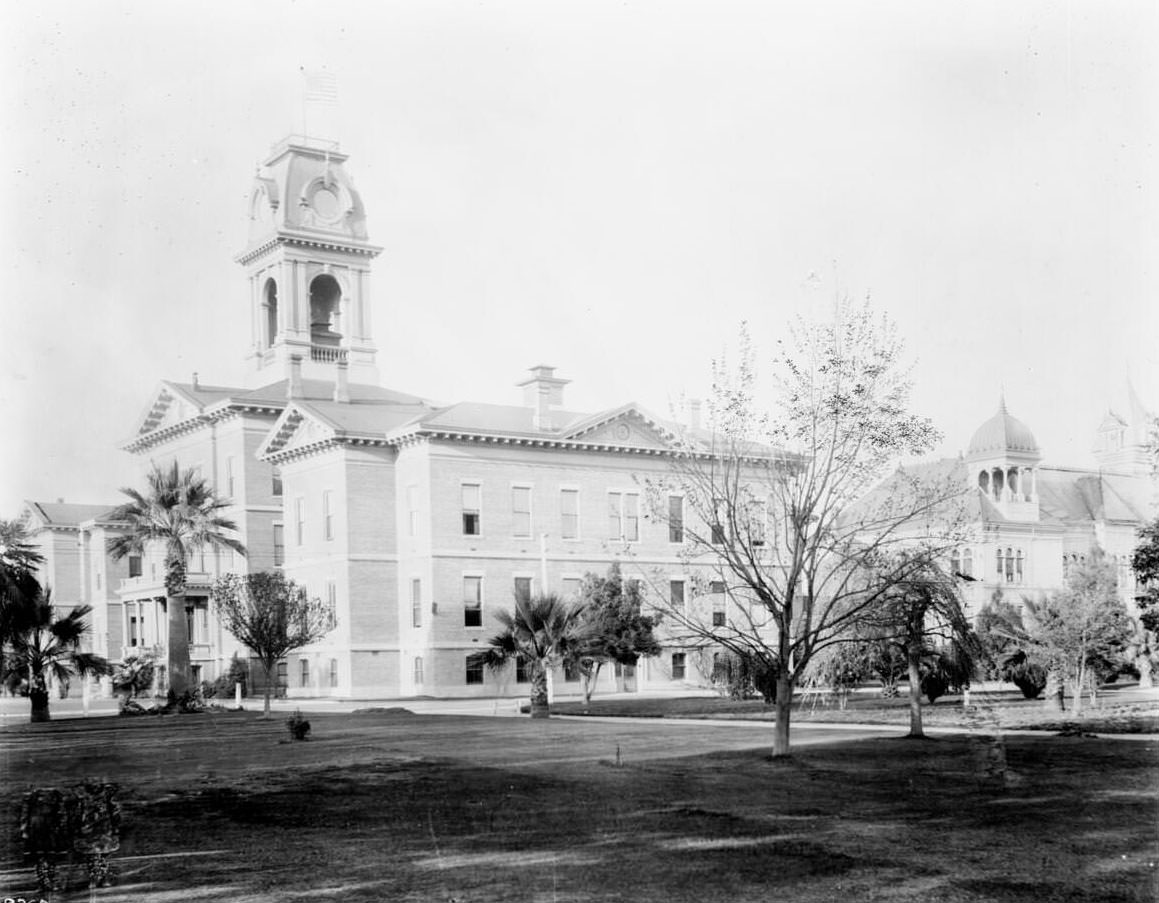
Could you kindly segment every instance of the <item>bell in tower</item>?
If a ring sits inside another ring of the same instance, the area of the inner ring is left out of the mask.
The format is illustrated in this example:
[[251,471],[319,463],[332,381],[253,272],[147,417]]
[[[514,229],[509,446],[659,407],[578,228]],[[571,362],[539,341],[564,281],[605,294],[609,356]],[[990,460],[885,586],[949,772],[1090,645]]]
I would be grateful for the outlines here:
[[346,157],[333,142],[293,134],[275,146],[255,177],[250,203],[249,247],[236,259],[245,267],[250,281],[253,339],[247,382],[253,389],[286,378],[292,358],[301,358],[303,377],[334,381],[338,361],[347,362],[351,381],[377,384],[376,350],[372,340],[369,291],[369,264],[382,249],[367,242],[365,215],[360,197],[345,169]]

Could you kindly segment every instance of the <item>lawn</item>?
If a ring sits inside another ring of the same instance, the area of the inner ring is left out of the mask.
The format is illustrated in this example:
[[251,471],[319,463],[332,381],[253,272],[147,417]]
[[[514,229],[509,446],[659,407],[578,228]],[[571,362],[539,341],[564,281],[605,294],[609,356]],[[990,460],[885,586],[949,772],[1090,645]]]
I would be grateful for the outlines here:
[[[980,738],[954,734],[926,742],[822,729],[787,762],[768,759],[769,732],[762,725],[620,722],[421,716],[389,712],[312,716],[312,740],[291,744],[281,721],[260,721],[250,713],[58,722],[7,727],[0,735],[3,751],[1,895],[29,894],[33,883],[14,838],[16,805],[24,788],[99,774],[121,783],[126,815],[116,887],[95,892],[97,900],[202,901],[326,900],[385,901],[790,901],[1151,901],[1159,894],[1156,814],[1159,745],[1150,740],[1007,736],[1007,779],[988,777],[994,746]],[[79,885],[60,899],[88,899]]]
[[[1159,694],[1125,687],[1103,691],[1096,707],[1085,703],[1080,715],[1058,711],[1041,699],[1027,700],[1017,691],[974,692],[969,709],[964,708],[960,696],[943,697],[933,704],[923,704],[923,725],[932,728],[965,728],[976,724],[979,718],[1009,729],[1034,729],[1057,731],[1074,726],[1090,732],[1111,733],[1159,733]],[[604,699],[595,696],[589,704],[571,700],[552,707],[560,714],[628,717],[775,720],[775,708],[759,699],[738,700],[717,696],[635,698],[622,696]],[[852,695],[844,709],[825,696],[802,697],[793,704],[792,723],[839,723],[909,725],[909,701],[903,689],[902,696],[884,700],[876,690],[864,690]]]

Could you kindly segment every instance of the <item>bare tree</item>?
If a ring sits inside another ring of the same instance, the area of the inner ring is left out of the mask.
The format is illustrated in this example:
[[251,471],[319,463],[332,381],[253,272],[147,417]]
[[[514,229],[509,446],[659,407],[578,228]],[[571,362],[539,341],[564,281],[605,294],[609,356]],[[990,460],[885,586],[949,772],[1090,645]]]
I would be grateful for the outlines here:
[[264,714],[269,715],[273,672],[278,662],[288,654],[320,639],[335,627],[334,610],[316,597],[310,597],[305,588],[288,579],[279,571],[244,574],[226,574],[215,581],[212,593],[222,625],[253,653],[263,667],[265,677]]
[[850,635],[852,627],[872,614],[893,587],[910,580],[961,540],[963,483],[951,467],[900,469],[898,459],[927,453],[939,437],[929,420],[909,412],[910,375],[902,360],[903,345],[892,322],[865,304],[842,302],[828,322],[797,321],[775,359],[777,403],[772,414],[759,411],[753,349],[746,330],[742,329],[739,364],[733,370],[723,361],[714,365],[710,431],[685,433],[667,478],[648,483],[651,515],[679,529],[688,566],[713,574],[708,594],[688,605],[660,604],[672,640],[697,647],[707,641],[775,669],[776,679],[774,758],[789,755],[792,693],[816,654]]

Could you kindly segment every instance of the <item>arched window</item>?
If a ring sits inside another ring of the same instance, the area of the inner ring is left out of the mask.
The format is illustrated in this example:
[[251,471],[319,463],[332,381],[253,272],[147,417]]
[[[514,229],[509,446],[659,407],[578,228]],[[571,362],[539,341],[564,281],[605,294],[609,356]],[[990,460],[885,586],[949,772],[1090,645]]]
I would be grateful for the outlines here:
[[950,565],[951,574],[954,575],[961,573],[961,559],[959,551],[956,549],[951,552]]
[[1014,582],[1014,557],[1012,549],[1008,547],[1006,550],[1006,557],[1005,561],[1006,565],[1006,572],[1005,574],[1007,582]]
[[990,477],[988,471],[981,471],[978,476],[978,486],[984,493],[989,494],[990,486]]
[[337,325],[341,295],[341,289],[336,279],[327,273],[314,278],[310,283],[309,294],[311,325],[311,341],[316,344],[337,345],[341,335],[332,327]]
[[996,551],[996,563],[995,582],[1000,582],[1002,579],[1004,571],[1004,557],[1002,548],[999,547]]
[[1005,482],[1005,477],[1003,472],[1000,468],[996,468],[993,472],[992,478],[993,498],[997,501],[1001,501]]
[[969,577],[973,577],[973,554],[971,549],[966,549],[964,553],[961,573],[965,576]]
[[278,308],[277,285],[273,278],[266,280],[264,291],[263,306],[265,310],[265,333],[263,337],[265,347],[270,347],[275,343],[278,331]]
[[1016,551],[1015,568],[1015,581],[1020,584],[1024,581],[1024,559],[1022,550],[1020,549]]

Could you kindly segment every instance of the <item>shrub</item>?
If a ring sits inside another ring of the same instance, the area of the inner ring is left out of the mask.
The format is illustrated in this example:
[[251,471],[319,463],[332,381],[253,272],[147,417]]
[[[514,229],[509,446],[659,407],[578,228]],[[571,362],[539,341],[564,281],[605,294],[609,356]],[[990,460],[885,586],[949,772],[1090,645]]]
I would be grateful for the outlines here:
[[292,739],[296,741],[306,740],[311,728],[310,722],[304,718],[299,710],[295,710],[292,716],[288,719],[286,723]]
[[776,671],[773,663],[755,653],[741,654],[733,652],[724,652],[714,657],[712,681],[719,691],[735,699],[747,699],[760,696],[766,704],[776,700]]

